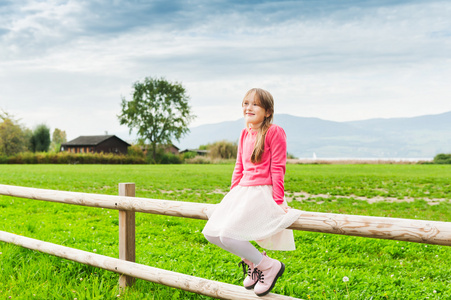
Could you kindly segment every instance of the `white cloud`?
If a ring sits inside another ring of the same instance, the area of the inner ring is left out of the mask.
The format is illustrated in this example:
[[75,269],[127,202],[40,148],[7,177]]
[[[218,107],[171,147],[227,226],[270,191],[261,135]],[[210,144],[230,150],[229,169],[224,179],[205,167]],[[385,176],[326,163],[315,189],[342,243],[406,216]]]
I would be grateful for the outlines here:
[[0,107],[23,119],[29,127],[44,122],[67,131],[70,138],[89,133],[128,131],[118,125],[116,116],[119,112],[121,96],[130,97],[132,83],[147,76],[165,76],[168,80],[181,82],[187,89],[194,113],[198,115],[194,125],[237,119],[241,117],[240,103],[245,91],[256,86],[266,88],[275,95],[277,112],[342,121],[367,118],[411,116],[450,111],[451,47],[451,4],[444,2],[416,1],[384,2],[346,1],[322,1],[316,6],[307,1],[291,2],[268,2],[252,5],[242,2],[211,2],[207,1],[177,2],[152,1],[140,4],[119,1],[111,6],[105,1],[55,1],[31,1],[0,9]]

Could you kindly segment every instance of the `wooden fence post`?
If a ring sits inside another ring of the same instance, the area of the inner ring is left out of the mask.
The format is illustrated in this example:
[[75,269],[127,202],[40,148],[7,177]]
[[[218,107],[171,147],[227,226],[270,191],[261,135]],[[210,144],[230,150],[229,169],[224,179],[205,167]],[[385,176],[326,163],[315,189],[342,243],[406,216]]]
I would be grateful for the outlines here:
[[[135,262],[135,211],[129,211],[119,210],[119,259],[128,261]],[[119,196],[135,197],[135,183],[119,183]],[[133,285],[135,279],[132,277],[124,275],[120,275],[119,284],[120,288]]]

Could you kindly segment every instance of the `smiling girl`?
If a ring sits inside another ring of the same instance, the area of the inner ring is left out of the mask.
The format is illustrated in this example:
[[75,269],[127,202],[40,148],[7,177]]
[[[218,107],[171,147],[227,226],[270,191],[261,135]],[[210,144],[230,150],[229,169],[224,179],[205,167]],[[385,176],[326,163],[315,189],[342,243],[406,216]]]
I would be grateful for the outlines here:
[[267,91],[255,87],[247,92],[242,102],[242,106],[246,127],[242,130],[238,146],[238,152],[235,166],[232,177],[231,190],[215,208],[202,232],[208,241],[242,258],[241,264],[245,273],[247,268],[247,276],[244,280],[243,284],[246,289],[253,289],[258,296],[263,296],[270,292],[277,280],[284,273],[285,265],[279,261],[268,257],[265,251],[261,253],[250,241],[255,241],[261,247],[271,250],[296,250],[292,231],[287,229],[299,216],[301,211],[289,208],[284,198],[284,178],[286,166],[286,136],[284,130],[279,126],[272,124],[274,109],[274,101],[272,95]]

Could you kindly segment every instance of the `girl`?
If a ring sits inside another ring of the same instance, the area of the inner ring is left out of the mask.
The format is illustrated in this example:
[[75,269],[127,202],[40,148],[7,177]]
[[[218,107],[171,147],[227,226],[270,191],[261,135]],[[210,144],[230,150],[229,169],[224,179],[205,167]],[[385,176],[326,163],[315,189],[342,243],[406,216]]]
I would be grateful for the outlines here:
[[246,289],[254,288],[254,292],[259,296],[267,295],[274,286],[277,280],[283,273],[285,268],[284,264],[267,256],[265,252],[261,253],[249,241],[256,241],[261,247],[272,250],[295,250],[295,245],[292,231],[286,229],[299,217],[301,210],[289,209],[284,198],[284,177],[286,165],[286,136],[284,130],[279,126],[272,124],[274,108],[274,103],[272,95],[263,89],[255,88],[247,92],[242,103],[243,112],[246,123],[246,128],[242,130],[239,142],[237,158],[232,177],[231,190],[209,215],[209,219],[202,232],[208,241],[242,258],[241,264],[245,274],[247,265],[247,276],[244,280],[243,284]]

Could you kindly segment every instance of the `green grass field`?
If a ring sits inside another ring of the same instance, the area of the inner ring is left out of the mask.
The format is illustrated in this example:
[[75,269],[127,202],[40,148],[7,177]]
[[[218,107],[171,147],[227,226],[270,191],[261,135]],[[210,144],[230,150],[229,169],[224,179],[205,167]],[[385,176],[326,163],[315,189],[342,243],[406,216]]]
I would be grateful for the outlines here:
[[[295,231],[297,250],[289,252],[268,251],[269,255],[284,261],[287,266],[286,272],[278,282],[273,292],[304,299],[451,299],[451,247]],[[294,198],[290,205],[295,208],[310,211],[444,221],[451,221],[451,166],[441,165],[288,165],[286,179],[287,197]],[[0,184],[60,190],[117,195],[119,182],[136,182],[136,197],[142,197],[218,204],[229,187],[233,165],[0,165]],[[0,299],[211,299],[207,297],[140,280],[124,293],[119,294],[117,274],[0,242]],[[0,230],[113,257],[118,257],[118,211],[0,196]],[[240,285],[242,278],[238,258],[206,242],[201,233],[206,221],[136,213],[136,259],[138,263],[200,277]],[[411,201],[368,203],[358,197],[372,198],[379,197]],[[300,195],[300,191],[320,197]],[[349,278],[348,282],[342,281],[345,276]]]

